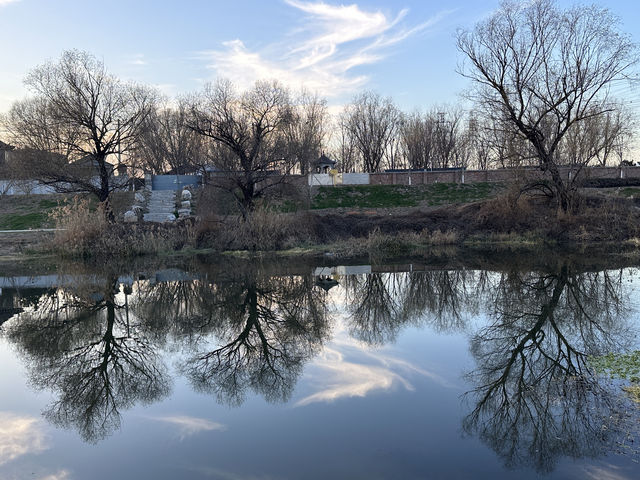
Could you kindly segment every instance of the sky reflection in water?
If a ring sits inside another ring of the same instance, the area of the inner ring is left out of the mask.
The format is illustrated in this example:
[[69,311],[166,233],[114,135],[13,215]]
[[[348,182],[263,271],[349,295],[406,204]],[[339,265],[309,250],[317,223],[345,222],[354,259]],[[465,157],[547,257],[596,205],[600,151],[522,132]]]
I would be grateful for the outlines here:
[[[167,281],[168,272],[138,281],[119,272],[65,277],[64,288],[33,291],[14,289],[4,280],[1,302],[18,302],[25,311],[3,325],[0,346],[4,367],[1,379],[3,391],[14,393],[0,401],[0,477],[16,478],[29,469],[38,478],[157,478],[444,478],[486,476],[509,478],[516,469],[520,478],[636,478],[638,453],[630,442],[638,427],[638,411],[615,385],[590,374],[587,356],[637,348],[637,314],[632,299],[638,288],[636,269],[598,269],[560,260],[545,269],[509,264],[494,265],[492,270],[445,270],[412,266],[413,272],[387,273],[379,266],[370,275],[336,276],[340,285],[325,293],[307,266],[292,274],[276,275],[246,266],[223,270],[224,275],[193,267],[190,280]],[[109,472],[95,471],[95,463],[117,457]],[[8,372],[25,370],[25,379]]]

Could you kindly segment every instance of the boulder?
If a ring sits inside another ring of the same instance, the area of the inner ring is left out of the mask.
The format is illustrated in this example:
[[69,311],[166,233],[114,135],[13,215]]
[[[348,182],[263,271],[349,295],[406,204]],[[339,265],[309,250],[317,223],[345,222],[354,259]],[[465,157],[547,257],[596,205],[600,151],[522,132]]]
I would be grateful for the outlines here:
[[185,189],[186,190],[183,190],[181,194],[182,200],[191,200],[192,196],[191,192],[190,191]]
[[138,221],[138,217],[137,213],[131,210],[130,210],[124,213],[124,222],[127,223],[135,223]]

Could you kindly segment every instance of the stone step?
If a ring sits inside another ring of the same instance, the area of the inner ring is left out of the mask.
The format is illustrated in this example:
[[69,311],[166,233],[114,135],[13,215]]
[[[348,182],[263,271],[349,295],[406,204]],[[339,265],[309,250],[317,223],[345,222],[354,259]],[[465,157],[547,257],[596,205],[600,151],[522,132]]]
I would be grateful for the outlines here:
[[170,207],[175,208],[175,203],[171,202],[167,202],[163,203],[149,203],[147,206],[148,209],[151,209],[155,207],[158,208],[166,207]]
[[148,212],[143,215],[143,220],[146,222],[153,222],[162,223],[175,221],[176,197],[175,191],[167,190],[160,191],[152,191],[147,203],[146,208]]
[[175,221],[175,215],[171,214],[163,213],[147,213],[143,215],[143,220],[146,222],[153,222],[160,223],[171,222]]

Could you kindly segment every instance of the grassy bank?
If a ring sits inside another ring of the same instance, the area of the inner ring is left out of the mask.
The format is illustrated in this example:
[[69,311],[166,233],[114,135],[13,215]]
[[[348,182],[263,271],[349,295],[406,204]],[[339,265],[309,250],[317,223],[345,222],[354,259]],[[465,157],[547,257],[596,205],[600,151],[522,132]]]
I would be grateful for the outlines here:
[[[331,187],[318,189],[311,209],[282,212],[277,202],[263,202],[246,220],[234,213],[216,214],[215,197],[199,197],[199,216],[197,220],[181,221],[173,225],[145,224],[107,224],[89,201],[81,207],[64,204],[55,226],[62,229],[38,249],[61,256],[88,257],[115,255],[123,257],[202,252],[244,252],[247,256],[261,252],[275,252],[289,256],[331,255],[336,257],[413,255],[435,246],[477,246],[527,247],[543,245],[615,245],[636,249],[640,243],[640,214],[634,196],[620,190],[611,195],[600,192],[585,194],[576,213],[568,216],[558,213],[551,200],[543,197],[515,195],[502,187],[488,184],[461,185],[435,184],[426,186],[381,186]],[[43,203],[43,210],[52,209],[52,203]],[[41,197],[38,202],[53,202]]]
[[[71,204],[76,199],[86,199],[90,212],[96,212],[98,203],[95,197],[87,195],[55,194],[45,195],[5,195],[0,198],[0,230],[23,230],[55,227],[54,222],[50,217],[52,213],[59,207]],[[133,192],[114,192],[112,196],[112,207],[116,214],[123,212],[133,204]]]
[[464,203],[485,199],[494,196],[504,188],[502,184],[482,183],[466,184],[444,183],[434,183],[436,184],[411,186],[401,185],[359,185],[334,187],[326,186],[318,187],[312,199],[311,209],[358,208],[392,208],[403,207],[436,206]]

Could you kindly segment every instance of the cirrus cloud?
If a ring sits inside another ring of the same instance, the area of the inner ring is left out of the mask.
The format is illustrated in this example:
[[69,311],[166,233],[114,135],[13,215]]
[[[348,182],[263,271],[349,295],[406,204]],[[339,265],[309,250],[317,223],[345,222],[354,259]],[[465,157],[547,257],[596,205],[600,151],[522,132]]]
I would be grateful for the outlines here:
[[253,50],[240,39],[225,41],[220,49],[200,52],[217,75],[229,78],[243,88],[250,86],[255,80],[275,78],[294,88],[302,87],[328,97],[334,97],[353,92],[362,87],[369,81],[369,75],[355,71],[360,67],[381,62],[388,53],[389,48],[435,25],[453,11],[442,11],[425,21],[413,26],[407,25],[408,10],[404,9],[393,15],[377,11],[367,11],[356,4],[348,5],[333,5],[328,3],[294,0],[285,0],[285,4],[301,12],[300,26],[288,34],[286,41],[269,45],[260,50]]

